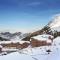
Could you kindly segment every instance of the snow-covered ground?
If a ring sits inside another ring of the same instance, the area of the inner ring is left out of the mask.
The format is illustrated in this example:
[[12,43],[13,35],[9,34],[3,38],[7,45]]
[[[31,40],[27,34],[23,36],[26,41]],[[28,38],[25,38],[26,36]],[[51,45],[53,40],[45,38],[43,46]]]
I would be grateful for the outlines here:
[[[3,55],[0,56],[0,60],[60,60],[60,37],[58,37],[54,39],[52,45],[53,46],[47,46],[39,47],[31,48],[31,46],[30,46],[27,48],[20,50],[18,50],[15,52],[5,55],[1,56]],[[47,50],[51,50],[52,51],[48,54]]]
[[[7,59],[12,60],[59,60],[60,56],[60,49],[54,48],[50,54],[48,54],[44,48],[45,48],[47,47],[43,47],[42,50],[39,46],[39,48],[33,48],[32,50],[30,49],[27,50],[27,49],[20,51],[16,52],[6,55],[0,56],[0,59],[3,60],[9,60]],[[41,50],[40,51],[40,49],[41,49]],[[29,50],[30,50],[30,51],[29,52]]]
[[0,60],[34,60],[31,56],[23,54],[19,54],[18,52],[15,52],[4,56],[0,56]]

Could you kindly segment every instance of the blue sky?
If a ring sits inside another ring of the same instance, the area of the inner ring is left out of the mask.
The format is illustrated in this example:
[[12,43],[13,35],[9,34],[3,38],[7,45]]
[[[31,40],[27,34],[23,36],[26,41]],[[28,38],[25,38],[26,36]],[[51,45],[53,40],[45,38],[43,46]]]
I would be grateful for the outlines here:
[[21,31],[24,32],[38,28],[40,28],[45,25],[50,21],[52,16],[56,14],[59,14],[60,12],[60,0],[0,0],[0,31],[3,30],[1,31],[10,30],[15,31],[13,30],[17,31]]

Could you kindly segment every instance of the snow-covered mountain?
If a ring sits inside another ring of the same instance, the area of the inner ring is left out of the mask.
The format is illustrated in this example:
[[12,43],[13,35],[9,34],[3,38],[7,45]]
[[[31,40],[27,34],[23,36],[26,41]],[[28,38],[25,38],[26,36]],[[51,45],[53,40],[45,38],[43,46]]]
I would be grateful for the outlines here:
[[[60,16],[55,16],[53,20],[47,24],[46,26],[43,27],[41,30],[38,30],[38,31],[29,34],[29,33],[25,33],[25,34],[21,33],[21,32],[14,33],[13,34],[9,32],[5,32],[5,33],[0,33],[0,37],[5,38],[10,40],[17,40],[17,41],[14,41],[17,42],[18,40],[28,40],[30,42],[30,39],[31,37],[37,38],[42,40],[44,38],[45,39],[47,37],[46,34],[49,34],[49,37],[50,35],[55,36],[56,35],[56,38],[55,39],[53,39],[52,45],[48,46],[33,47],[32,49],[31,45],[29,45],[27,48],[24,48],[24,49],[12,49],[11,50],[9,49],[8,52],[7,51],[6,52],[3,52],[2,53],[0,52],[0,54],[1,56],[0,56],[0,59],[2,59],[2,60],[8,60],[10,58],[10,60],[20,60],[21,59],[21,60],[25,60],[25,59],[28,60],[29,58],[30,60],[60,60],[60,36],[59,36],[59,32],[60,32],[59,28],[60,29]],[[39,37],[36,37],[37,35],[41,35]],[[43,36],[43,34],[45,35]],[[12,52],[14,52],[13,54]],[[11,53],[10,55],[9,53]],[[6,55],[5,57],[4,55]],[[42,36],[42,39],[41,36]],[[56,31],[58,31],[56,32]],[[0,46],[0,47],[2,47]],[[16,57],[14,58],[14,57]],[[57,33],[58,32],[58,33]],[[58,36],[58,37],[57,37]],[[48,40],[48,39],[47,39]],[[4,42],[4,41],[3,41]],[[4,50],[4,49],[3,49]],[[6,49],[5,49],[6,50]],[[3,56],[2,56],[3,55]],[[43,58],[44,57],[44,58]]]
[[60,16],[56,16],[52,19],[51,23],[50,21],[48,26],[53,30],[55,30],[60,31]]
[[55,36],[54,37],[54,38],[58,36],[60,36],[60,16],[54,16],[54,18],[45,26],[41,29],[31,33],[29,37],[28,35],[25,39],[24,37],[24,40],[28,40],[32,37],[37,35],[48,34]]
[[[57,32],[60,32],[60,16],[56,16],[45,26],[42,29],[31,33],[24,33],[24,34],[20,32],[16,32],[16,33],[4,32],[4,33],[0,33],[0,37],[2,37],[8,39],[8,40],[22,40],[23,39],[23,40],[30,40],[30,38],[37,35],[45,34],[46,33],[46,34],[54,35],[56,37],[57,35],[56,34]],[[60,33],[58,34],[59,37]],[[56,36],[55,35],[56,35]]]
[[6,32],[2,32],[1,31],[0,36],[2,39],[13,40],[21,40],[30,34],[28,33],[24,33],[18,32],[14,33]]
[[0,38],[1,37],[5,38],[10,39],[15,36],[19,36],[21,33],[22,32],[15,33],[5,32],[1,32],[0,34]]

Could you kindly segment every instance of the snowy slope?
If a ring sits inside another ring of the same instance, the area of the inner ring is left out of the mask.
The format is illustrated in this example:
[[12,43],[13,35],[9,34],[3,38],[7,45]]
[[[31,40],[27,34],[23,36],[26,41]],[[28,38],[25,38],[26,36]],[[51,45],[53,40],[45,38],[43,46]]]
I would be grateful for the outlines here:
[[[47,46],[39,47],[31,48],[31,46],[30,46],[27,48],[20,50],[16,50],[18,51],[10,54],[9,54],[1,56],[0,55],[0,60],[60,60],[60,37],[58,37],[54,39],[53,42],[52,46]],[[51,50],[50,54],[47,54],[49,53],[45,51],[49,50],[47,49]]]
[[0,56],[0,60],[34,60],[31,56],[22,54],[17,53],[19,52],[15,52],[13,53],[12,53],[8,55],[4,56]]
[[53,30],[55,30],[60,31],[60,14],[59,16],[55,16],[49,24],[49,27]]
[[60,27],[60,16],[55,16],[51,24],[50,25],[51,28]]
[[[23,49],[21,52],[20,50],[21,54],[23,51],[23,54],[30,55],[33,59],[38,60],[60,60],[60,37],[58,37],[54,39],[52,46],[48,46],[38,47],[33,48],[27,47],[29,48]],[[47,54],[49,53],[45,51],[50,50],[51,50],[50,54]]]
[[[0,56],[0,59],[3,60],[9,60],[7,59],[12,60],[59,60],[60,56],[60,49],[57,50],[56,48],[52,49],[55,51],[53,51],[49,54],[46,53],[44,49],[45,48],[47,47],[43,47],[41,51],[40,48],[36,48],[32,49],[31,53],[29,50],[26,54],[26,50],[25,51],[21,51],[21,52],[25,52],[25,53],[21,53],[15,52],[4,56]],[[29,53],[29,54],[28,55],[28,53]]]

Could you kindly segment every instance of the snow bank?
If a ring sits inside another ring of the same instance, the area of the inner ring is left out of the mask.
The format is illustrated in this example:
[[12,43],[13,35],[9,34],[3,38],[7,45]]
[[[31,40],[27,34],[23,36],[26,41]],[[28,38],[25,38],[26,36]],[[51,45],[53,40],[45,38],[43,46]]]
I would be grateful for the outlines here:
[[26,42],[27,43],[31,43],[28,41],[21,41],[18,40],[14,41],[0,41],[0,44],[5,44],[14,43],[18,43],[22,44]]
[[59,46],[60,44],[60,37],[58,37],[54,39],[53,42],[54,45]]
[[10,48],[12,49],[6,48],[2,48],[2,51],[18,51],[18,49]]
[[23,54],[19,54],[18,52],[15,52],[4,56],[0,56],[0,60],[34,60],[31,56]]

